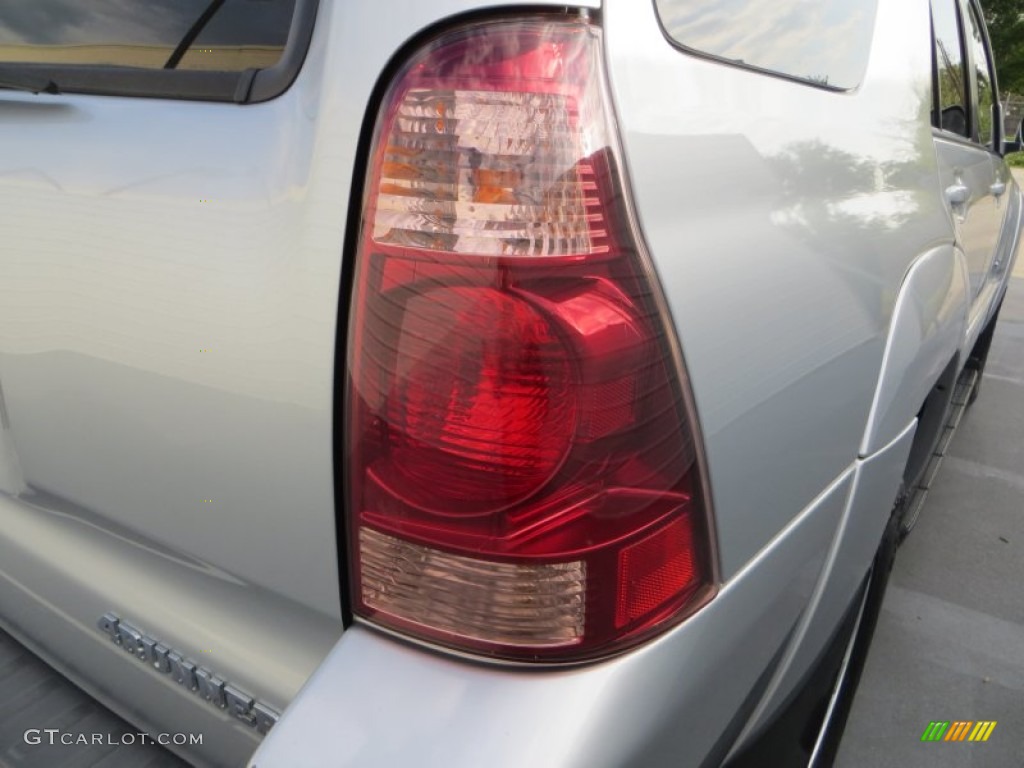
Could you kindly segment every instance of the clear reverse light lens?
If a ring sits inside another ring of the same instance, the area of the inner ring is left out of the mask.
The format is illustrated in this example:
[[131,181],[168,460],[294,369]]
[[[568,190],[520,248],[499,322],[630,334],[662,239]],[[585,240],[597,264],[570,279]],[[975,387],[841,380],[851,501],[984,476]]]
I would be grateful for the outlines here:
[[514,646],[560,646],[578,643],[584,632],[585,563],[579,561],[539,565],[528,565],[492,562],[450,554],[395,538],[364,527],[360,532],[363,601],[372,609],[403,617],[406,621],[480,640]]

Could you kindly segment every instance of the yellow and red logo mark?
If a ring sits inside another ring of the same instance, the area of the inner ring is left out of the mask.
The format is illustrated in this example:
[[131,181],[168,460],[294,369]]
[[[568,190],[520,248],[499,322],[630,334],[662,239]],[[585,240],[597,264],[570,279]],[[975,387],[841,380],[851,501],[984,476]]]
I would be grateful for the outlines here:
[[998,721],[931,721],[920,738],[924,742],[947,741],[964,741],[979,742],[988,741]]

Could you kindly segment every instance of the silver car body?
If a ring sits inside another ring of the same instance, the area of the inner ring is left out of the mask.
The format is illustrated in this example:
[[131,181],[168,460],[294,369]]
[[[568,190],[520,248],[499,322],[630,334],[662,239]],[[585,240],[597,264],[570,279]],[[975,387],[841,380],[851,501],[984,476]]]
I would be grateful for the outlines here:
[[[978,150],[934,136],[929,120],[931,53],[928,1],[880,2],[868,66],[860,88],[841,94],[684,53],[666,40],[651,2],[577,3],[600,13],[608,74],[635,208],[684,352],[704,435],[721,569],[719,595],[688,620],[636,650],[596,663],[558,668],[487,664],[411,645],[357,622],[343,629],[336,533],[333,439],[342,255],[364,115],[390,58],[425,27],[485,6],[475,0],[356,2],[320,0],[311,46],[296,83],[276,100],[246,105],[66,94],[52,99],[0,90],[0,416],[0,625],[113,710],[151,731],[204,733],[203,747],[187,755],[196,764],[237,765],[250,758],[258,766],[697,765],[726,753],[771,720],[831,635],[867,572],[897,492],[924,399],[951,359],[963,362],[1004,292],[1020,230],[1021,194],[998,157],[983,155],[1006,191],[971,203],[988,216],[971,234],[995,245],[985,257],[966,258],[961,223],[944,196],[945,180],[977,160]],[[96,625],[110,611],[145,634],[196,660],[284,716],[267,737],[130,657]],[[879,170],[845,189],[822,192],[823,157],[844,157]],[[907,171],[885,184],[880,170],[895,162]]]

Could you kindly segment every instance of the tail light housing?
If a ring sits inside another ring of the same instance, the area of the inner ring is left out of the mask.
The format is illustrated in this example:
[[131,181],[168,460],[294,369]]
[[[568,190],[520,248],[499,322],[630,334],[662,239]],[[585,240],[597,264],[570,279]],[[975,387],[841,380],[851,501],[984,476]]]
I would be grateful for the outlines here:
[[441,35],[417,49],[396,74],[382,99],[368,167],[349,321],[345,472],[354,612],[363,619],[404,635],[460,651],[510,659],[564,661],[598,657],[633,645],[685,618],[714,592],[714,558],[707,501],[702,495],[699,444],[671,325],[630,212],[602,68],[600,29],[584,18],[544,16],[469,24]]

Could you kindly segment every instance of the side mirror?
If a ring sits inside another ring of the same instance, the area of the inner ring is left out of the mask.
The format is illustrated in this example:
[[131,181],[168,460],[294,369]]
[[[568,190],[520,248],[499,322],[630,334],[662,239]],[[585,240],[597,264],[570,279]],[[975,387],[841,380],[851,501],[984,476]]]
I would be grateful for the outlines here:
[[1003,142],[1003,155],[1024,150],[1024,121],[1017,122],[1017,126],[1012,138],[1006,138]]
[[967,118],[967,114],[963,106],[957,105],[951,105],[941,110],[941,127],[946,130],[961,136],[969,136]]

